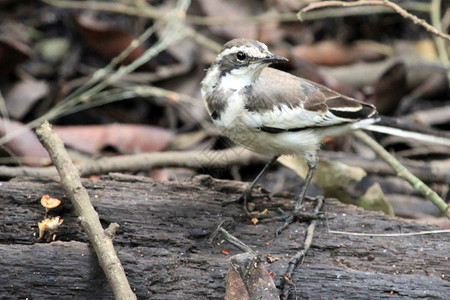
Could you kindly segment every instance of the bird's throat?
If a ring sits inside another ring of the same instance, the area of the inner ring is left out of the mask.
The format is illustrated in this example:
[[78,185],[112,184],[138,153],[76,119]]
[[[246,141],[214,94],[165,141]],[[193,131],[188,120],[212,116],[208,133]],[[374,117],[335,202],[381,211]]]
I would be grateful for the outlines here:
[[253,68],[248,67],[244,68],[240,68],[232,70],[219,78],[219,87],[225,90],[234,91],[240,91],[246,87],[251,86],[257,81],[263,69],[264,68]]

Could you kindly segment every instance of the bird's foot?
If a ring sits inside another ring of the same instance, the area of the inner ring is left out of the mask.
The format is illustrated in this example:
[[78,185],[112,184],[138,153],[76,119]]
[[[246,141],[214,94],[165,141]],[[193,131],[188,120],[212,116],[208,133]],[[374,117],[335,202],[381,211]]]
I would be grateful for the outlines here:
[[284,224],[277,229],[275,233],[277,235],[278,235],[287,228],[288,228],[290,224],[297,220],[300,221],[305,221],[310,220],[319,219],[323,218],[323,212],[312,213],[310,212],[303,212],[299,210],[298,211],[294,211],[292,212],[286,213],[282,210],[282,215],[274,217],[268,218],[266,218],[259,220],[262,223],[266,223],[276,221],[284,221]]
[[230,198],[231,199],[226,199],[222,200],[222,206],[224,206],[233,203],[240,203],[247,199],[247,201],[253,199],[253,196],[249,192],[248,195],[246,190],[245,192],[240,195],[239,196]]
[[[222,207],[231,203],[242,202],[243,204],[243,208],[246,214],[250,217],[251,217],[251,213],[249,212],[253,211],[254,205],[253,203],[249,203],[249,200],[250,201],[257,198],[263,198],[267,197],[270,198],[270,194],[266,193],[252,194],[250,190],[245,190],[242,194],[236,197],[229,199],[222,200]],[[253,205],[248,205],[251,204]]]
[[291,224],[296,220],[296,217],[295,212],[293,213],[291,213],[284,216],[282,217],[285,217],[284,223],[282,226],[278,227],[275,233],[276,237],[277,236],[283,231]]
[[233,203],[238,203],[251,201],[251,200],[259,198],[270,198],[270,194],[268,193],[262,192],[258,194],[252,194],[251,191],[247,190],[246,189],[243,193],[236,197],[233,197],[229,199],[226,199],[222,200],[222,205],[224,206]]

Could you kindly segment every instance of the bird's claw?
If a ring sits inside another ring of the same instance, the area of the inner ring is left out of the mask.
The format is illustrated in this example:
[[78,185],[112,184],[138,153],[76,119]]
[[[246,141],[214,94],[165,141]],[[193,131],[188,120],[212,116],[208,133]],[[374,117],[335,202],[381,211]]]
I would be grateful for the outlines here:
[[285,213],[279,216],[272,217],[263,219],[260,220],[261,223],[267,223],[275,221],[284,221],[284,224],[282,226],[278,227],[275,233],[277,235],[281,234],[281,232],[288,228],[290,224],[297,220],[310,220],[319,219],[323,217],[323,212],[316,213],[306,212],[297,211],[297,212],[293,211],[295,212]]
[[249,192],[245,191],[240,195],[236,197],[233,197],[229,199],[226,199],[222,200],[222,205],[224,206],[233,203],[239,203],[247,201],[250,201],[257,198],[263,198],[267,197],[270,198],[270,194],[266,193],[254,194],[253,195]]
[[233,197],[229,199],[226,199],[222,200],[222,206],[224,206],[233,203],[240,203],[244,201],[246,197],[247,201],[252,199],[252,195],[250,194],[246,194],[246,192],[245,192],[240,195],[236,197]]

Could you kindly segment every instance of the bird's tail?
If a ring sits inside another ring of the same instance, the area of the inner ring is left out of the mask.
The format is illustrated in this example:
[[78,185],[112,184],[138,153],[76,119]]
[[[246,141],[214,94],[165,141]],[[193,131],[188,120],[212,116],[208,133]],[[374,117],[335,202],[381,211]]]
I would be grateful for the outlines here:
[[409,121],[396,118],[392,118],[383,116],[378,116],[370,120],[362,120],[359,125],[358,128],[372,131],[406,138],[414,139],[420,141],[448,146],[450,147],[450,135],[448,132],[431,129]]

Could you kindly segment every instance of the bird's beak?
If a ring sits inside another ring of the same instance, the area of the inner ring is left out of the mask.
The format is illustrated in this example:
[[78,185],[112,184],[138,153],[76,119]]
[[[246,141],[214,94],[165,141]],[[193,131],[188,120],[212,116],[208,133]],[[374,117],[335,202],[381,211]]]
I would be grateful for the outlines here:
[[274,63],[285,62],[290,61],[286,58],[281,56],[276,55],[269,53],[271,54],[266,55],[266,57],[259,60],[259,62],[264,63]]

